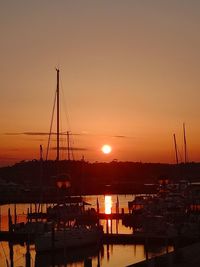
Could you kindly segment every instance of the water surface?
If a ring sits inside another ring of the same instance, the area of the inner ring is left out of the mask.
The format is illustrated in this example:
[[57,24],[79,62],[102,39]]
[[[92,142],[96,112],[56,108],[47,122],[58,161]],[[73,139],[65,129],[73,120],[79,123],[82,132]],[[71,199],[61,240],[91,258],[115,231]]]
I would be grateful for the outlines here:
[[[52,255],[52,253],[47,254],[44,256],[36,256],[34,245],[30,245],[31,267],[59,266],[74,267],[85,267],[89,266],[96,267],[118,267],[125,266],[144,260],[146,256],[144,246],[136,244],[138,245],[104,245],[100,248],[91,247],[77,250],[65,251],[63,253]],[[104,212],[108,214],[112,212],[116,212],[116,204],[119,203],[119,210],[124,209],[124,212],[128,212],[128,201],[133,200],[134,196],[132,195],[110,195],[106,196],[102,195],[96,196],[86,196],[84,200],[92,205],[88,207],[96,209],[98,200],[100,212]],[[101,223],[103,226],[105,232],[114,233],[132,233],[134,229],[128,228],[122,225],[121,221],[102,220]],[[13,266],[16,267],[26,266],[26,245],[13,244]],[[8,242],[1,242],[0,247],[0,266],[5,267],[11,266],[10,259],[12,252],[12,247],[10,251]],[[7,216],[9,207],[11,210],[11,214],[14,221],[14,204],[8,205],[1,206],[1,230],[4,230],[8,229],[8,221]],[[28,208],[30,209],[30,204],[17,204],[16,208],[18,216],[16,221],[21,222],[26,221],[26,216]],[[149,256],[162,254],[166,251],[166,247],[155,247],[149,252]],[[43,210],[44,212],[47,206],[43,205]],[[36,207],[32,205],[33,212]]]

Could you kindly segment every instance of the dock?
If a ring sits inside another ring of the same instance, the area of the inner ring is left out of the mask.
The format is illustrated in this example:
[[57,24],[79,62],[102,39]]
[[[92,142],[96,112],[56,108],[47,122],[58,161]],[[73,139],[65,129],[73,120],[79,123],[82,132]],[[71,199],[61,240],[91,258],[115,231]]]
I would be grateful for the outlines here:
[[138,233],[132,234],[119,234],[104,233],[103,238],[103,243],[106,244],[144,244],[148,242],[155,244],[173,244],[173,238],[170,238],[163,235],[149,235],[142,233],[136,234]]
[[126,266],[127,267],[162,267],[160,266],[167,267],[199,267],[200,265],[200,243],[195,243],[188,246],[183,247],[173,251],[174,252],[167,253],[160,256],[158,256],[133,264]]
[[[91,222],[89,223],[97,222],[100,220],[109,220],[113,221],[115,220],[117,221],[122,220],[122,224],[124,224],[127,226],[132,226],[135,219],[134,215],[129,213],[113,213],[109,214],[103,213],[85,213],[83,214],[78,214],[77,213],[76,218],[79,222],[84,221]],[[48,213],[40,212],[34,212],[30,213],[30,211],[27,215],[27,219],[30,220],[44,220],[52,219],[52,216],[47,214]],[[65,219],[69,219],[71,218],[70,214],[68,217],[65,213]]]
[[[148,241],[152,243],[157,243],[162,244],[169,243],[173,241],[172,239],[166,238],[166,236],[157,235],[135,234],[120,234],[104,233],[103,236],[103,244],[143,244]],[[22,243],[28,241],[32,241],[34,244],[34,240],[39,234],[34,233],[18,232],[0,231],[0,241],[11,241],[15,243]]]
[[[122,212],[123,213],[112,213],[108,214],[104,213],[99,213],[93,214],[93,218],[96,217],[96,219],[103,220],[124,220],[132,222],[134,218],[134,215],[130,213],[126,213]],[[27,216],[28,219],[48,219],[49,215],[47,213],[41,212],[31,212],[33,213],[28,213]],[[83,214],[85,215],[80,214],[76,216],[80,218],[84,216],[85,217],[91,218],[91,214]]]
[[33,242],[36,236],[36,234],[32,233],[20,233],[5,231],[0,231],[0,241],[5,241],[9,242],[12,241],[13,243],[17,243],[19,244],[29,241]]

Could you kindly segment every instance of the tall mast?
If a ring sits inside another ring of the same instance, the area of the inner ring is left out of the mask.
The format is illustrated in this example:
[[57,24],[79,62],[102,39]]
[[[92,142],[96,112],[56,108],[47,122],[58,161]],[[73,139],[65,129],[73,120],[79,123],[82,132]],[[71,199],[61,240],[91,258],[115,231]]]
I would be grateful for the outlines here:
[[183,124],[183,128],[184,142],[184,153],[185,163],[187,163],[187,148],[186,137],[185,124],[184,122]]
[[60,136],[59,129],[59,69],[56,69],[57,75],[57,88],[56,92],[57,96],[57,156],[56,160],[59,161],[59,134]]
[[176,158],[176,162],[178,165],[179,161],[178,163],[178,158],[177,147],[176,138],[175,134],[173,135],[174,139],[175,152]]
[[40,147],[40,161],[43,161],[43,148],[41,144]]
[[67,131],[67,159],[70,160],[70,146],[69,135],[69,131]]

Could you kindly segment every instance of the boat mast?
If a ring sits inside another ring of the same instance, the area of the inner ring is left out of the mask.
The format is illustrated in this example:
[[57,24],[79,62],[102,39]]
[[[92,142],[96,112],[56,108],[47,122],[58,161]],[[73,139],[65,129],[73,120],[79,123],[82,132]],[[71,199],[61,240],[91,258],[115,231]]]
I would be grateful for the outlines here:
[[176,163],[179,164],[178,157],[177,147],[176,138],[175,134],[173,135],[174,139],[175,152],[176,158]]
[[184,122],[183,124],[183,128],[184,142],[184,151],[185,163],[187,163],[187,148],[186,137],[185,124]]
[[70,160],[70,143],[69,134],[70,134],[68,130],[67,133],[67,148],[68,156],[68,160]]
[[43,161],[43,148],[41,144],[40,147],[40,161]]
[[56,160],[59,161],[59,134],[60,136],[59,129],[59,69],[56,69],[57,75],[57,88],[56,92],[57,96],[57,156]]

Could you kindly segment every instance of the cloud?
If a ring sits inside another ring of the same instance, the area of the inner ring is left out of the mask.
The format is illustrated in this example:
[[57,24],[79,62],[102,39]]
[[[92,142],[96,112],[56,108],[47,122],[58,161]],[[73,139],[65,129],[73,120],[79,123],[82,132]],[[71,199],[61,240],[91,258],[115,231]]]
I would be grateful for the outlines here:
[[[38,136],[44,136],[49,135],[49,133],[41,132],[23,132],[25,133],[21,133],[25,135]],[[53,132],[52,134],[54,134]]]
[[4,135],[21,135],[23,133],[3,133],[5,134],[1,134]]
[[43,143],[41,142],[46,142],[46,139],[45,138],[41,139],[43,138],[33,138],[30,140],[34,141],[39,142]]
[[22,149],[16,148],[9,148],[5,150],[9,151],[20,151]]
[[[47,132],[23,132],[19,133],[5,133],[2,135],[21,135],[36,136],[47,136],[50,134]],[[81,135],[83,134],[75,133],[69,133],[69,135]],[[61,137],[63,135],[67,135],[67,132],[62,132],[60,133]],[[52,131],[51,135],[57,135],[57,133],[53,132]]]
[[[84,148],[74,147],[70,147],[69,150],[74,151],[87,151],[90,149]],[[61,147],[58,149],[66,151],[68,148],[66,147]],[[51,150],[56,150],[57,148],[56,147],[52,147]]]
[[48,133],[40,132],[22,132],[20,133],[4,133],[4,135],[28,135],[35,136],[39,136],[50,135]]
[[18,158],[17,157],[5,156],[0,156],[0,160],[3,161],[14,160],[18,160]]
[[[69,132],[68,134],[72,136],[103,136],[107,137],[122,138],[133,138],[133,137],[122,135],[111,135],[95,134],[85,132],[79,133],[73,133]],[[36,136],[49,136],[49,133],[47,132],[23,132],[19,133],[4,133],[4,135],[19,135]],[[60,136],[66,136],[67,134],[67,132],[62,132],[61,131]],[[57,135],[57,133],[56,132],[52,132],[51,135]]]

